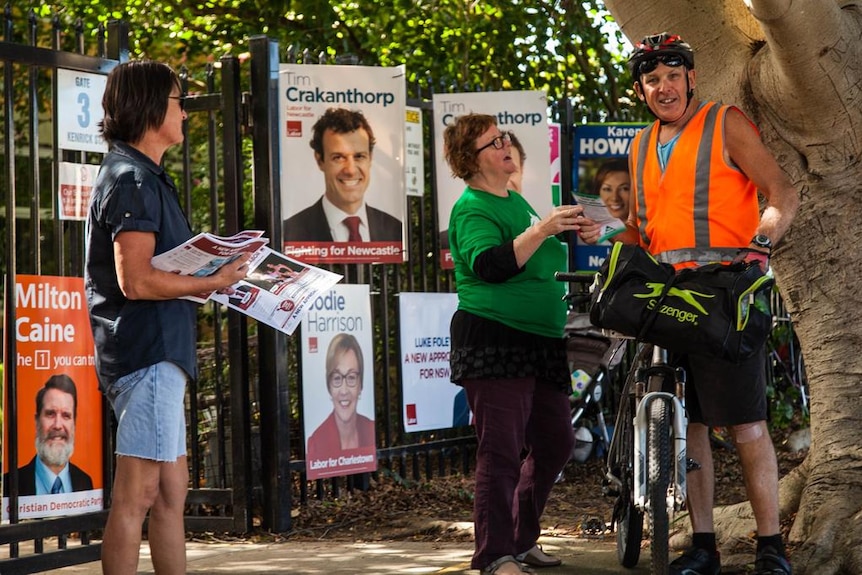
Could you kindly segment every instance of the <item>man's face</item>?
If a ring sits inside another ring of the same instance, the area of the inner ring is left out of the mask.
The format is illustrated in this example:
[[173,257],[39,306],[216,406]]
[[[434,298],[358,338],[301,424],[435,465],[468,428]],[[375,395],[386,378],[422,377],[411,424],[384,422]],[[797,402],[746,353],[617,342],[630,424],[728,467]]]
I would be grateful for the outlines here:
[[323,135],[323,157],[315,154],[319,169],[323,172],[325,183],[325,195],[336,207],[349,214],[355,214],[362,204],[365,192],[370,182],[371,154],[367,132],[361,128],[349,133],[337,133],[331,130],[326,130]]
[[687,90],[695,88],[695,70],[686,70],[685,66],[670,67],[660,62],[653,71],[641,75],[636,90],[641,100],[645,102],[660,120],[672,122],[682,117],[687,105]]
[[72,395],[56,389],[50,389],[45,393],[42,411],[36,416],[36,450],[41,460],[49,467],[62,468],[67,464],[73,452],[75,432],[74,407],[74,400]]

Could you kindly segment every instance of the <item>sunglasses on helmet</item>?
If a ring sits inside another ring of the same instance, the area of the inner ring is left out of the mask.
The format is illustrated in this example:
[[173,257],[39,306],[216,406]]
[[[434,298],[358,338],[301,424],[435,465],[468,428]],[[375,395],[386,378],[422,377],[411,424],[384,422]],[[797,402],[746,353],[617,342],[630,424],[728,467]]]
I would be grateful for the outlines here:
[[674,54],[670,54],[666,55],[657,55],[654,57],[644,61],[640,64],[638,72],[638,77],[643,74],[649,73],[655,70],[659,63],[663,64],[669,67],[678,67],[685,64],[685,60],[682,56]]

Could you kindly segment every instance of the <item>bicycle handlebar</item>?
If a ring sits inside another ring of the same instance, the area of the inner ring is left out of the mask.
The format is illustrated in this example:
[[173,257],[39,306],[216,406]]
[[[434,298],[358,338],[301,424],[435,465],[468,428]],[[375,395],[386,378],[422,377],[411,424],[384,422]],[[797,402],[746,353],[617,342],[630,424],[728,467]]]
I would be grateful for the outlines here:
[[559,271],[554,273],[554,277],[557,281],[573,283],[590,284],[594,281],[594,273],[572,272],[563,272]]

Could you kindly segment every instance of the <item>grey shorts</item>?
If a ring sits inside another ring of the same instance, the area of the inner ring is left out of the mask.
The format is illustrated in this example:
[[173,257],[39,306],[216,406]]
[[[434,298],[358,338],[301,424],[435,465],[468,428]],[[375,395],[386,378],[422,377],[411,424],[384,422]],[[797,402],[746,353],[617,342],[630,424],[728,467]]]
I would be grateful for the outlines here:
[[165,361],[144,368],[120,378],[108,387],[106,394],[118,422],[116,441],[116,454],[163,462],[173,462],[186,454],[185,392],[188,379],[186,372],[172,362]]
[[684,367],[687,373],[686,398],[686,408],[691,422],[704,424],[713,427],[721,427],[755,422],[767,419],[766,383],[765,376],[765,348],[741,364],[735,364],[709,357],[694,355],[683,355],[670,358],[673,364]]

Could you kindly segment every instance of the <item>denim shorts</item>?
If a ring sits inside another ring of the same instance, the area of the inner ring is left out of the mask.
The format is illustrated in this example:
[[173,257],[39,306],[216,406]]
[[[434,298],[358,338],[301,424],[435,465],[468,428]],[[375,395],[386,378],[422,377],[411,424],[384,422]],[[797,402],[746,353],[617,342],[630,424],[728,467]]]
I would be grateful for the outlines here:
[[108,386],[106,396],[112,407],[118,423],[116,438],[116,454],[163,462],[174,462],[180,457],[186,455],[185,391],[188,378],[187,373],[173,362],[164,361],[123,376]]

